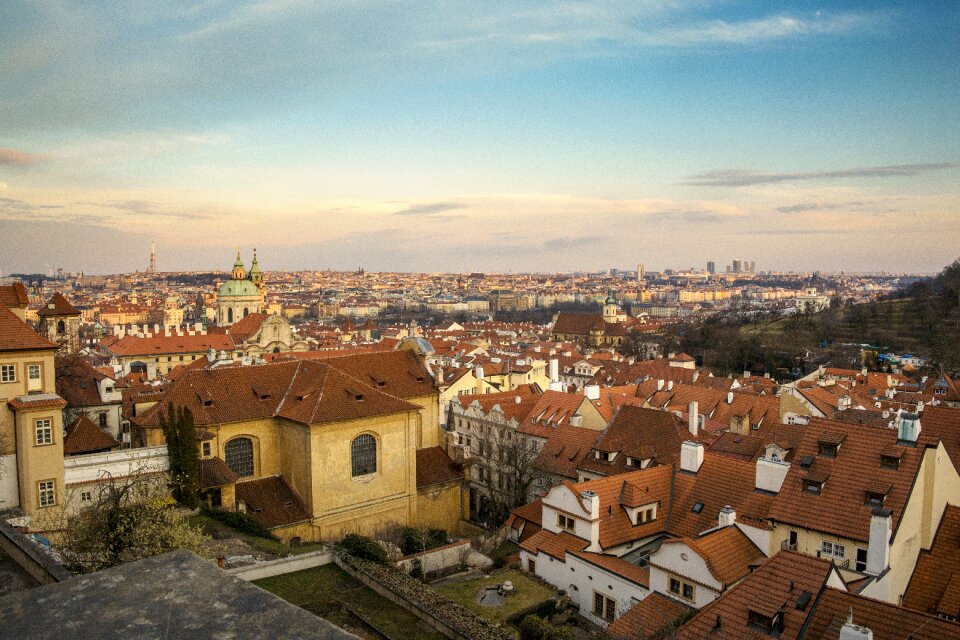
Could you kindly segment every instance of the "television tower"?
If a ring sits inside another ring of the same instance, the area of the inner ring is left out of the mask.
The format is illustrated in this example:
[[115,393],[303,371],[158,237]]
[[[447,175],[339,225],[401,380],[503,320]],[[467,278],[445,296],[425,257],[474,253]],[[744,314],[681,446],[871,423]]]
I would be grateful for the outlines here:
[[151,246],[151,250],[150,261],[149,266],[146,272],[152,274],[156,273],[156,260],[155,241],[152,241]]

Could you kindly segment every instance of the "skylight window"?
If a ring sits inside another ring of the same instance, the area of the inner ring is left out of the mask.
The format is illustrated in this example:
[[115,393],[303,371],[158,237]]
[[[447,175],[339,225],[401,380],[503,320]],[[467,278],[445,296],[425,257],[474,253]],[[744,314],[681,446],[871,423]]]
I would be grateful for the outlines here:
[[700,502],[696,502],[692,508],[692,512],[695,513],[699,514],[703,509],[704,508],[704,504]]

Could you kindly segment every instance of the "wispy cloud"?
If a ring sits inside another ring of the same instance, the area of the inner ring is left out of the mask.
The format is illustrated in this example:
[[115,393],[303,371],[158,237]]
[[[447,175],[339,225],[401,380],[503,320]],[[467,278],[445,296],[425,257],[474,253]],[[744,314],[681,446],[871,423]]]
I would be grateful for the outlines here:
[[208,219],[214,216],[204,213],[178,211],[167,209],[156,203],[143,200],[114,200],[103,202],[84,202],[79,204],[115,209],[120,211],[150,216],[161,216],[180,219],[191,220],[197,220]]
[[914,164],[894,165],[810,172],[782,173],[769,173],[746,170],[721,170],[704,173],[692,176],[686,180],[685,185],[696,186],[738,187],[773,183],[852,178],[872,178],[911,177],[936,171],[960,167],[960,163],[924,163]]
[[542,248],[551,251],[562,251],[570,249],[577,249],[595,246],[609,240],[609,238],[602,236],[586,236],[578,238],[572,237],[561,237],[548,240],[542,243]]
[[450,211],[465,208],[466,204],[454,202],[437,202],[433,203],[428,203],[411,205],[401,210],[395,212],[395,215],[408,216],[433,216]]
[[26,166],[34,164],[41,160],[42,156],[25,152],[11,147],[0,147],[0,166]]
[[841,34],[851,32],[875,24],[877,15],[849,13],[827,16],[819,15],[809,18],[786,15],[772,16],[742,21],[729,21],[719,20],[637,34],[637,43],[649,46],[663,46],[686,47],[715,44],[730,45],[746,45],[807,36]]

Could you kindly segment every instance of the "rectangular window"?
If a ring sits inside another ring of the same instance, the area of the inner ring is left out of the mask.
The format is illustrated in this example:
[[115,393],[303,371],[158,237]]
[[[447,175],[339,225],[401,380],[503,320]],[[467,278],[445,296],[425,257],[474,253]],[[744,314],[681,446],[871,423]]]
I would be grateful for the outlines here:
[[527,568],[528,572],[533,573],[537,572],[536,571],[536,561],[531,558],[527,560]]
[[867,549],[863,548],[856,548],[856,555],[855,570],[861,572],[865,571],[867,566]]
[[105,412],[97,414],[100,428],[106,428],[108,421],[108,414]]
[[16,365],[4,364],[6,365],[0,365],[0,383],[11,383],[16,382]]
[[27,364],[27,373],[28,391],[37,391],[42,390],[42,379],[41,364]]
[[821,546],[821,556],[823,556],[841,559],[845,558],[845,549],[844,545],[837,543],[833,543],[822,539]]
[[91,491],[82,491],[80,495],[80,498],[81,502],[88,502],[92,501],[92,495]]
[[55,489],[55,480],[46,480],[38,482],[38,491],[39,507],[48,507],[56,504]]
[[202,445],[202,452],[204,457],[209,457],[211,454],[211,446],[210,442],[203,442]]
[[685,600],[694,601],[695,597],[695,588],[693,585],[673,577],[669,578],[669,591]]
[[604,619],[609,622],[615,621],[616,613],[616,601],[598,592],[594,592],[594,601],[593,612],[596,616]]
[[670,578],[669,584],[669,588],[670,592],[679,595],[681,587],[680,586],[680,581],[674,578]]
[[50,418],[44,418],[35,420],[35,441],[36,445],[49,445],[53,443],[52,434],[52,423]]
[[569,531],[574,531],[575,527],[575,522],[574,518],[573,518],[561,513],[562,514],[558,514],[558,518],[557,522],[559,528]]

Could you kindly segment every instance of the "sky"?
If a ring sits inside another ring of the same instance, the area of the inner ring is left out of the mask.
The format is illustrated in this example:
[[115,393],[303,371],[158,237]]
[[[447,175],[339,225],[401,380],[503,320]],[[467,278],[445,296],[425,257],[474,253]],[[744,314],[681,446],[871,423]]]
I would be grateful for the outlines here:
[[155,240],[160,270],[230,269],[238,245],[248,261],[255,246],[263,269],[350,269],[418,271],[563,271],[645,267],[648,271],[754,259],[759,270],[937,271],[960,256],[960,10],[959,2],[630,0],[489,2],[354,0],[243,2],[6,0],[0,4],[0,273],[64,270],[103,274],[145,268]]

